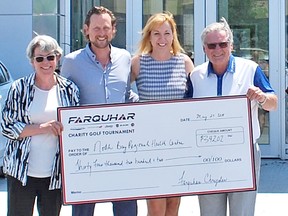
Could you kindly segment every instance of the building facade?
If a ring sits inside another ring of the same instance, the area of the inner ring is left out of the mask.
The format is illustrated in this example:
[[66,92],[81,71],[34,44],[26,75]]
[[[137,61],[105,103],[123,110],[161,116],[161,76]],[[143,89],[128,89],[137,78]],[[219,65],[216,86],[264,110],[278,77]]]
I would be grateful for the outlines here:
[[66,54],[86,45],[81,30],[86,13],[93,5],[102,5],[111,9],[118,18],[117,29],[117,34],[113,42],[117,46],[125,48],[133,54],[137,47],[142,28],[151,14],[163,11],[170,11],[175,15],[180,41],[185,50],[190,54],[196,66],[207,60],[203,52],[201,42],[200,35],[204,27],[210,23],[225,17],[229,23],[234,33],[234,54],[240,56],[251,59],[259,63],[269,79],[279,98],[279,106],[276,112],[265,112],[260,110],[259,120],[262,134],[259,141],[263,157],[288,159],[288,125],[287,94],[285,90],[288,85],[288,45],[287,40],[288,28],[287,24],[288,0],[156,0],[87,0],[83,1],[75,0],[16,0],[12,1],[2,0],[0,4],[0,60],[4,62],[15,78],[30,74],[32,69],[25,55],[25,50],[28,43],[36,34],[48,34],[57,39]]

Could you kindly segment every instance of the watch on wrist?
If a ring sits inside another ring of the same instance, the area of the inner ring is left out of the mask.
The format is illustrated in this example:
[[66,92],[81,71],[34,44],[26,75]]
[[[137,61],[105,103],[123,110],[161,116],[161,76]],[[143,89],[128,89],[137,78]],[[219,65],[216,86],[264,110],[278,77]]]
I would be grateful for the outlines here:
[[261,107],[266,103],[267,99],[267,96],[265,94],[265,99],[261,102],[258,101],[257,104],[258,102],[259,107],[263,108]]

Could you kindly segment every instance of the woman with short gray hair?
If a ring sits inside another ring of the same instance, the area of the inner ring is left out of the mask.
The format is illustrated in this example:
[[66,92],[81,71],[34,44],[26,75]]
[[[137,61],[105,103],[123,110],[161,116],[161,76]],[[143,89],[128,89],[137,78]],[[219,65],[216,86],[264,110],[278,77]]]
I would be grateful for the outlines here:
[[14,81],[8,93],[4,108],[2,112],[2,134],[8,138],[4,155],[4,163],[3,170],[7,177],[8,207],[8,216],[14,216],[25,215],[32,216],[35,199],[37,198],[37,204],[39,215],[44,216],[59,216],[62,204],[61,193],[61,189],[60,156],[58,138],[63,129],[63,125],[57,119],[57,107],[62,106],[74,106],[79,104],[79,91],[77,86],[71,81],[55,73],[56,68],[62,54],[62,50],[55,39],[46,35],[39,35],[32,39],[27,48],[27,55],[34,70],[30,75]]

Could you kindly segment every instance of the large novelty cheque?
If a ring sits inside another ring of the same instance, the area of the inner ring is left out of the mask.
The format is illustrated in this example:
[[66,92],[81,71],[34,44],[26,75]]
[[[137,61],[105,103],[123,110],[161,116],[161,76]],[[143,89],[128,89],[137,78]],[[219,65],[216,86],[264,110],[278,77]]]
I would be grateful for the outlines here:
[[250,191],[256,189],[254,164],[253,159],[253,149],[250,101],[244,96],[230,96],[225,97],[140,103],[58,108],[58,118],[64,126],[64,130],[60,139],[62,165],[63,199],[65,204],[69,204],[110,201],[128,199],[139,199],[159,197],[180,196],[195,194],[205,194],[241,191]]

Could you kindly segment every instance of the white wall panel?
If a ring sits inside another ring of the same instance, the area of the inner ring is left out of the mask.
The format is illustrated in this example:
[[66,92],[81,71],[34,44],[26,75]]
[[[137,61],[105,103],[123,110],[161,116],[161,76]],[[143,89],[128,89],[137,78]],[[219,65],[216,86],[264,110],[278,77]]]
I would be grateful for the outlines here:
[[32,69],[26,57],[26,48],[29,42],[32,38],[32,15],[23,15],[19,14],[15,15],[0,15],[0,27],[1,31],[0,38],[0,60],[4,62],[4,63],[8,68],[11,72],[14,79],[31,73]]
[[32,0],[0,0],[0,15],[4,15],[19,14],[32,14]]

